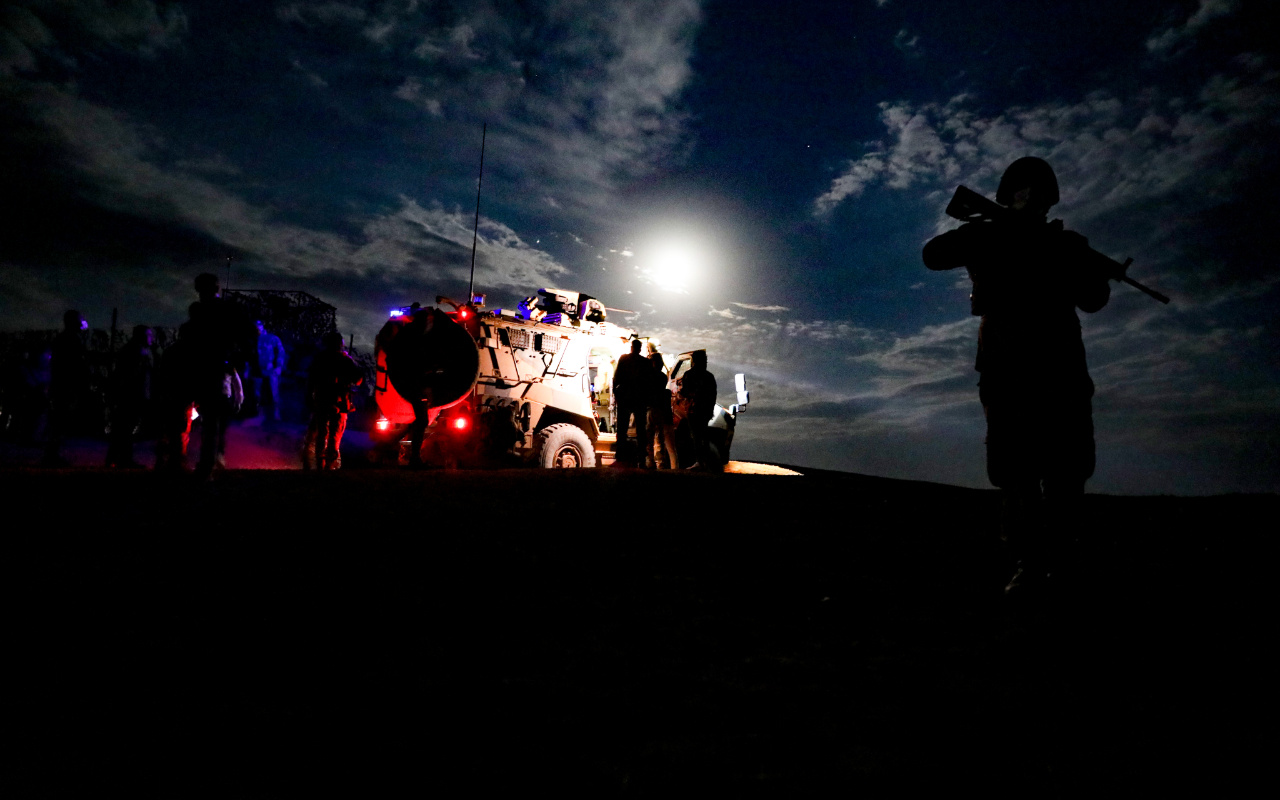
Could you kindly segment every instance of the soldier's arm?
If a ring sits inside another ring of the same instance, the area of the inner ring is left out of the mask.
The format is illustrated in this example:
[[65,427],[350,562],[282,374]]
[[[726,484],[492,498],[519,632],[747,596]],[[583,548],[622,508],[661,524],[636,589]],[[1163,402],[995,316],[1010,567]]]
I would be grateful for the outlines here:
[[946,270],[969,265],[975,262],[986,241],[989,223],[966,223],[959,228],[936,236],[925,245],[922,255],[925,266],[932,270]]
[[1099,264],[1098,254],[1089,247],[1087,238],[1072,231],[1064,231],[1063,235],[1067,249],[1073,253],[1074,285],[1072,289],[1075,306],[1086,313],[1093,313],[1104,307],[1109,301],[1110,294],[1109,275]]

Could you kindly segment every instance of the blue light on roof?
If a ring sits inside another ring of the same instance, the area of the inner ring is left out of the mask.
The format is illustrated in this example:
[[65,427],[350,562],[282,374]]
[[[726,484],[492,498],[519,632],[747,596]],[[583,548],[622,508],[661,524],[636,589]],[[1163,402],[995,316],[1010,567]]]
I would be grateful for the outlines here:
[[404,313],[403,309],[399,308],[395,308],[397,309],[392,309],[389,313],[389,317],[393,317],[391,318],[402,316]]

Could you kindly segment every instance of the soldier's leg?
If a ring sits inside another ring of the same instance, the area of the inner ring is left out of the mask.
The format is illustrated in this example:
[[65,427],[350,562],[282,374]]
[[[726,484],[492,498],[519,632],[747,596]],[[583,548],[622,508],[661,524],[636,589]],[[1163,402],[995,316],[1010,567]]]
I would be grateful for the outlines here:
[[425,403],[414,405],[415,417],[407,429],[406,436],[409,442],[408,465],[413,466],[422,466],[422,447],[428,420],[429,411]]
[[244,403],[246,408],[252,409],[256,415],[261,415],[263,407],[263,394],[262,387],[263,379],[252,374],[253,370],[247,370],[242,384],[245,392],[245,396]]
[[1043,551],[1043,506],[1035,440],[1035,408],[1015,397],[1002,397],[988,391],[983,393],[984,414],[987,421],[986,454],[988,477],[992,484],[1001,489],[1001,505],[998,532],[1015,564],[1013,576],[1005,587],[1006,592],[1011,593],[1046,574]]
[[1044,489],[1046,512],[1045,541],[1046,554],[1052,568],[1071,571],[1076,565],[1082,527],[1081,509],[1086,481],[1093,475],[1096,464],[1096,451],[1090,397],[1074,398],[1055,409],[1054,418],[1050,420],[1052,449],[1046,462]]
[[112,407],[110,411],[110,432],[108,436],[108,445],[105,460],[105,466],[111,467],[123,464],[120,452],[121,448],[120,429],[123,423],[120,407]]
[[677,451],[676,438],[676,428],[673,422],[669,421],[663,424],[662,429],[662,436],[664,443],[665,452],[671,469],[680,469]]
[[140,419],[140,412],[137,406],[118,406],[112,411],[111,432],[108,449],[107,466],[131,467],[135,465],[134,456],[134,429],[138,426]]
[[302,450],[303,470],[307,471],[317,468],[317,438],[319,434],[320,425],[319,412],[312,410],[304,437]]
[[633,445],[629,437],[629,431],[633,423],[634,409],[630,404],[620,402],[617,406],[616,450],[616,457],[619,463],[626,465],[634,464],[635,454],[639,449],[639,444]]
[[156,470],[182,471],[186,466],[186,453],[190,435],[192,404],[172,405],[166,402],[160,411],[161,433],[156,445]]
[[641,405],[636,407],[634,411],[635,417],[637,466],[642,468],[652,461],[651,449],[647,429],[647,408]]
[[315,442],[318,469],[322,471],[328,469],[330,462],[329,443],[333,424],[332,411],[327,410],[317,414],[318,421]]
[[70,404],[64,400],[55,396],[51,400],[47,417],[46,438],[43,460],[44,464],[50,466],[62,466],[66,463],[61,454],[64,436],[70,420],[71,414]]
[[334,416],[330,419],[326,451],[327,469],[335,470],[340,468],[341,464],[340,448],[347,421],[347,414],[335,412]]
[[229,409],[225,399],[220,396],[215,396],[200,403],[201,413],[201,449],[197,472],[203,477],[210,477],[215,467],[225,467],[225,433]]
[[711,465],[711,457],[708,446],[708,425],[714,414],[714,406],[694,406],[689,417],[689,430],[693,443],[694,465],[705,469]]
[[264,377],[265,393],[269,395],[268,403],[270,407],[270,411],[271,419],[277,422],[281,420],[281,414],[279,404],[279,376],[274,374]]
[[184,405],[178,435],[173,443],[174,466],[180,469],[186,469],[192,428],[194,420],[193,418],[198,405],[192,401]]

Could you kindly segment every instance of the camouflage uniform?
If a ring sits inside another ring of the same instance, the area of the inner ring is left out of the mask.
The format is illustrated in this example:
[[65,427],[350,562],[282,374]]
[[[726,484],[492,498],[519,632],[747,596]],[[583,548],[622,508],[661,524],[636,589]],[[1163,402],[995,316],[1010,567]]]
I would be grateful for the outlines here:
[[350,388],[363,382],[363,370],[341,349],[341,336],[337,335],[336,345],[330,340],[325,350],[316,356],[311,367],[308,384],[308,401],[311,412],[311,420],[307,430],[303,453],[304,469],[318,468],[333,470],[338,469],[341,463],[340,448],[348,413],[353,410]]
[[979,394],[987,423],[987,473],[992,484],[1004,490],[1004,536],[1013,539],[1020,559],[1037,558],[1044,548],[1055,546],[1036,531],[1042,521],[1041,498],[1061,508],[1051,540],[1070,533],[1071,515],[1096,464],[1091,399],[1095,389],[1088,372],[1077,309],[1090,313],[1100,310],[1109,300],[1107,276],[1086,267],[1088,244],[1084,236],[1063,229],[1060,221],[1047,222],[1042,212],[1057,201],[1057,185],[1051,171],[1012,181],[1009,176],[1021,162],[1015,162],[1001,185],[1000,202],[1010,205],[1006,184],[1033,182],[1046,206],[993,222],[971,222],[932,239],[924,248],[923,261],[933,271],[967,266],[973,282],[972,313],[981,317],[975,369],[980,373]]

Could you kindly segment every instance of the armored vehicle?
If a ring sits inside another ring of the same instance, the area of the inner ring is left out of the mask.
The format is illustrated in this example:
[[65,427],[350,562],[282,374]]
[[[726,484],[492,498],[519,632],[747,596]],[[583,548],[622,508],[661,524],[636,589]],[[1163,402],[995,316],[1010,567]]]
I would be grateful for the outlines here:
[[[392,310],[375,343],[376,373],[374,392],[380,415],[371,434],[383,461],[416,461],[444,466],[524,463],[549,468],[608,466],[615,461],[618,432],[614,429],[610,383],[618,357],[629,351],[631,340],[646,338],[607,320],[607,308],[598,299],[576,292],[545,287],[512,310],[484,310],[484,295],[476,295],[464,304],[439,296],[434,307],[411,306]],[[748,401],[743,375],[737,375],[738,402],[728,408],[717,406],[708,438],[721,465],[727,462],[737,415]],[[691,353],[667,360],[673,392]]]

